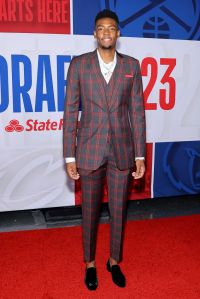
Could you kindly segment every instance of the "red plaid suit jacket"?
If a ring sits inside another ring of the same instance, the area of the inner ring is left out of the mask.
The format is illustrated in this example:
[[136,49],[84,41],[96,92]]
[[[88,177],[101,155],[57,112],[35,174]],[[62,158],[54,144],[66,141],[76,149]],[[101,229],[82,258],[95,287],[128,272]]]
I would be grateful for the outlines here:
[[[93,52],[84,54],[76,57],[72,60],[68,70],[66,96],[64,116],[63,139],[64,157],[76,157],[77,167],[92,170],[97,169],[101,164],[106,149],[108,137],[112,143],[117,165],[120,170],[131,168],[134,164],[135,157],[145,156],[145,116],[144,109],[142,81],[139,64],[137,60],[131,57],[117,53],[117,64],[108,85],[101,72],[99,64],[96,50]],[[77,123],[80,101],[81,101],[82,110],[80,124],[77,130]]]

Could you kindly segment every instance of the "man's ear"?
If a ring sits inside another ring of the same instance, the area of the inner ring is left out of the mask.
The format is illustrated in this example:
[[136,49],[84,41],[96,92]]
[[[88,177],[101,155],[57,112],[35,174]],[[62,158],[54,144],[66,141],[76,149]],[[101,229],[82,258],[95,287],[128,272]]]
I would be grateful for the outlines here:
[[117,37],[120,37],[120,30],[118,30],[117,33]]
[[96,31],[94,31],[93,33],[94,35],[95,40],[96,38]]

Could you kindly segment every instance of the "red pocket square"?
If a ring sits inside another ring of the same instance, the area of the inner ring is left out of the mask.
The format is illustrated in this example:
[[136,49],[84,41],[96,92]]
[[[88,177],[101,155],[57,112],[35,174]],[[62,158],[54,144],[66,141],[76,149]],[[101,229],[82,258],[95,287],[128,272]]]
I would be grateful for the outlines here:
[[125,77],[128,78],[133,78],[133,74],[125,74]]

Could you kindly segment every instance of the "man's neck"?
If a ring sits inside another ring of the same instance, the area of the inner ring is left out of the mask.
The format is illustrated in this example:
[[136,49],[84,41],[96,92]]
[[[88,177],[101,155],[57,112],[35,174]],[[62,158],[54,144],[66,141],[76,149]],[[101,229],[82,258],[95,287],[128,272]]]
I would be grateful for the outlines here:
[[107,49],[97,48],[100,55],[102,59],[105,63],[108,63],[114,60],[115,53],[116,49],[115,48],[111,49]]

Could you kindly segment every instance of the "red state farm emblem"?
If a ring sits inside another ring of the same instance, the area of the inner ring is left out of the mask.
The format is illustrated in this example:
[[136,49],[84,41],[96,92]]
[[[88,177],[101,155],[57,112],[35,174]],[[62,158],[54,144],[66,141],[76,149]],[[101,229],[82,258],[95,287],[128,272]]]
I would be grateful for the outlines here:
[[23,126],[19,124],[19,121],[14,119],[15,120],[12,120],[8,123],[10,124],[6,126],[5,129],[7,132],[14,132],[14,131],[18,132],[22,132],[24,129],[24,127]]

